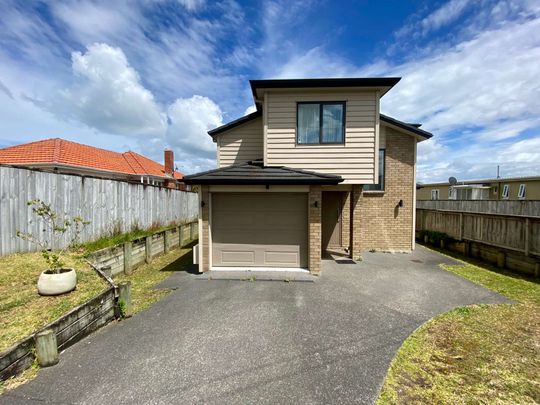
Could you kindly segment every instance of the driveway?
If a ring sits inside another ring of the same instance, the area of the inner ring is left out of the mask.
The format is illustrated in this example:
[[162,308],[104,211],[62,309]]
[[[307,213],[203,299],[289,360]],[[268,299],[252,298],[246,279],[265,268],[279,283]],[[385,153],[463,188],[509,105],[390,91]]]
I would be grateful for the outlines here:
[[413,254],[367,253],[363,262],[356,264],[338,263],[329,259],[323,262],[323,274],[318,282],[283,282],[203,280],[184,272],[176,273],[163,283],[178,288],[150,309],[122,322],[110,324],[62,353],[59,365],[41,371],[36,379],[0,397],[0,404],[77,403],[87,404],[108,403],[148,403],[157,404],[192,403],[373,403],[376,399],[390,362],[405,338],[428,319],[455,307],[469,304],[507,302],[503,297],[440,269],[438,265],[452,260],[419,246]]

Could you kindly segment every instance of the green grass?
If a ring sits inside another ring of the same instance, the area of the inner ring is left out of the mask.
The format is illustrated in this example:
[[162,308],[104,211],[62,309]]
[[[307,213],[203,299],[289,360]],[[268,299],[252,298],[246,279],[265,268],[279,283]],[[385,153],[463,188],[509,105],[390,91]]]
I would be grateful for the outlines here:
[[163,297],[168,294],[171,290],[165,289],[154,289],[156,285],[170,276],[172,272],[183,271],[187,270],[192,264],[192,251],[191,246],[180,249],[175,249],[165,255],[155,258],[151,264],[146,264],[138,268],[130,275],[120,274],[113,280],[117,283],[124,281],[131,281],[133,313],[136,313],[144,310]]
[[166,230],[172,228],[169,226],[160,227],[156,226],[146,229],[142,229],[136,228],[127,233],[123,233],[115,231],[109,235],[104,236],[93,241],[84,243],[78,246],[77,250],[79,250],[86,255],[95,251],[121,244],[133,240]]
[[403,344],[391,365],[377,404],[441,403],[530,404],[540,403],[540,380],[537,375],[540,368],[540,283],[522,277],[469,263],[456,265],[442,265],[445,269],[492,290],[496,291],[517,302],[516,304],[480,305],[459,308],[434,318],[415,331]]
[[81,259],[72,254],[66,255],[66,267],[72,267],[76,269],[78,282],[76,290],[70,293],[51,297],[40,296],[37,291],[37,280],[41,272],[46,269],[46,265],[40,253],[26,253],[0,257],[0,351],[4,350],[23,338],[33,333],[38,329],[91,298],[107,288],[107,284]]

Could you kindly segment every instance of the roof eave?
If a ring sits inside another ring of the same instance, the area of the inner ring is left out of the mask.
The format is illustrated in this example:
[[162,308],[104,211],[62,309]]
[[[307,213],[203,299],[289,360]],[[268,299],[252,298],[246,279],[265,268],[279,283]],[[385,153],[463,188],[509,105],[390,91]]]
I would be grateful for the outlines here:
[[286,89],[309,88],[332,88],[355,87],[368,87],[379,88],[383,90],[381,96],[387,92],[401,80],[401,77],[371,77],[367,78],[326,78],[304,79],[277,79],[255,80],[250,80],[250,85],[254,101],[257,102],[260,98],[257,94],[257,90],[268,89]]
[[259,117],[262,116],[262,110],[258,109],[256,111],[225,124],[221,126],[208,131],[207,132],[212,138],[224,132],[241,125]]
[[410,132],[420,137],[420,140],[426,140],[432,138],[433,134],[407,123],[403,122],[391,117],[387,116],[383,114],[380,114],[380,120],[385,122],[385,123]]
[[185,178],[183,180],[184,184],[199,185],[336,185],[342,182],[343,179],[332,180],[330,179],[300,179],[294,180],[272,179],[254,179],[250,178],[230,179],[199,179],[195,178],[191,179]]

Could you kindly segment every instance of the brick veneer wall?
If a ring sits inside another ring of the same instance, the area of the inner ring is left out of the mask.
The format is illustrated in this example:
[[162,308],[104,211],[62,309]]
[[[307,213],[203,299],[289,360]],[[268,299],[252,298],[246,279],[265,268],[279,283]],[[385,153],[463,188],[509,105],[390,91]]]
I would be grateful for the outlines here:
[[308,265],[310,273],[319,274],[321,270],[321,233],[322,229],[321,222],[321,217],[322,195],[321,186],[310,186],[309,197],[308,220],[309,218],[309,261]]
[[201,203],[204,202],[204,205],[201,209],[202,233],[199,237],[200,249],[202,249],[202,271],[205,272],[209,270],[209,260],[210,256],[209,247],[209,214],[210,210],[209,197],[209,190],[208,186],[201,186]]
[[341,223],[341,244],[343,249],[350,249],[350,202],[351,200],[349,192],[343,192],[342,195]]
[[350,253],[352,260],[357,260],[361,258],[361,253],[363,245],[363,236],[360,231],[361,221],[363,217],[363,210],[365,209],[362,203],[362,185],[353,185],[350,193],[350,245],[351,249]]
[[[354,238],[358,243],[357,249],[361,251],[371,250],[394,251],[409,251],[413,249],[412,242],[413,216],[414,160],[416,140],[412,137],[387,128],[386,133],[385,182],[385,192],[374,194],[363,192],[360,197],[355,211],[354,226],[355,231]],[[403,200],[403,207],[398,207],[399,200]]]

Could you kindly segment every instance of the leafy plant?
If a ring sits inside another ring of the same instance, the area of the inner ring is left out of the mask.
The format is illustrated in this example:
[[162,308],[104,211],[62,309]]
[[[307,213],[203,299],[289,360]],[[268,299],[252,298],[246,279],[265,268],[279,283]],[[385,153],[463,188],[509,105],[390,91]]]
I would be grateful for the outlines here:
[[446,245],[446,243],[454,241],[453,240],[453,238],[446,234],[441,232],[432,231],[426,230],[422,230],[420,233],[420,241],[424,241],[427,235],[428,242],[434,245],[435,245],[439,246],[442,240]]
[[[41,238],[29,233],[17,231],[17,236],[20,238],[36,245],[40,248],[42,255],[50,269],[59,273],[64,264],[62,260],[62,256],[68,248],[76,244],[83,229],[89,222],[78,216],[73,217],[65,216],[62,218],[52,209],[50,204],[47,204],[38,198],[27,202],[27,205],[31,207],[33,213],[42,220],[44,226],[43,233],[50,233],[50,237]],[[71,230],[71,238],[67,246],[59,249],[60,241],[66,233]]]

